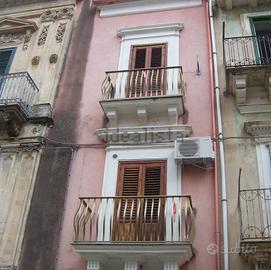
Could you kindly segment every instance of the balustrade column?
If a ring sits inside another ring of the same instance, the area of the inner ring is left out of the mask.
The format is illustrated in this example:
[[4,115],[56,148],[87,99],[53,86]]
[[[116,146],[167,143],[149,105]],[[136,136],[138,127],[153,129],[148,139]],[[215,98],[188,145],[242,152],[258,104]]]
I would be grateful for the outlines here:
[[134,261],[126,261],[124,266],[124,270],[137,270],[139,269],[139,265],[138,262]]
[[101,270],[100,263],[99,261],[94,260],[92,261],[88,261],[87,268],[87,270]]
[[179,263],[175,262],[165,262],[164,265],[164,270],[179,270]]

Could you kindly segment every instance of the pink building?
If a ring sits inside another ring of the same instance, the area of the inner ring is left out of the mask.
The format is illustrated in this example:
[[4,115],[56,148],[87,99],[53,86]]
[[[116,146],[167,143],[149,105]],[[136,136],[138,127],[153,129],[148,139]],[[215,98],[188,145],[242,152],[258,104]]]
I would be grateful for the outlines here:
[[[97,1],[90,6],[88,2],[77,3],[74,32],[80,33],[81,41],[73,38],[68,55],[57,102],[58,106],[55,113],[68,112],[69,108],[64,106],[65,100],[75,94],[78,108],[75,124],[74,142],[78,145],[71,167],[61,234],[57,270],[137,270],[167,270],[192,269],[211,270],[218,269],[219,255],[214,248],[217,243],[216,210],[215,190],[216,176],[212,139],[215,128],[213,118],[212,77],[210,62],[209,30],[206,3],[200,0],[178,1],[174,0],[106,1]],[[67,93],[71,79],[70,67],[81,74],[74,74],[75,78],[82,77],[81,82],[74,79],[73,83],[78,83],[78,93]],[[81,54],[81,61],[74,61],[74,54]]]

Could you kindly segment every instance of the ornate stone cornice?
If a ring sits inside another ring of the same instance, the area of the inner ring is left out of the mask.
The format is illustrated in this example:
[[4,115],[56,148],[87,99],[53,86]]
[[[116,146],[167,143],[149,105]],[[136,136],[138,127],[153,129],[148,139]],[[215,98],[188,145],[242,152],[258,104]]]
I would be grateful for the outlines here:
[[19,19],[17,18],[7,17],[0,20],[0,34],[24,34],[28,31],[35,32],[38,28],[35,22]]
[[247,134],[254,136],[271,136],[271,121],[254,121],[252,122],[248,122],[244,123],[244,128]]
[[70,7],[68,8],[54,9],[46,10],[41,16],[41,22],[55,21],[58,20],[67,19],[71,19],[73,15],[74,11],[74,8]]

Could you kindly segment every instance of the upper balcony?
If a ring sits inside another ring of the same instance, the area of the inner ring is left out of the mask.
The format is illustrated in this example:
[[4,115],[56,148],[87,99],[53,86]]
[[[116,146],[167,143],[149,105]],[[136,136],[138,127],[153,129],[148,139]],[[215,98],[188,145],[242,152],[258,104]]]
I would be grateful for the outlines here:
[[50,104],[41,104],[33,105],[35,97],[39,90],[35,83],[31,77],[28,72],[20,72],[16,73],[12,73],[3,75],[0,75],[0,122],[5,123],[7,134],[12,137],[18,137],[22,126],[26,122],[30,121],[34,123],[43,123],[52,124],[52,109]]
[[239,190],[238,204],[238,208],[240,219],[241,241],[241,254],[254,263],[262,266],[258,269],[270,269],[271,265],[271,188],[267,188],[265,189],[255,189]]
[[249,36],[225,38],[223,42],[224,46],[224,63],[226,70],[227,93],[235,95],[237,106],[241,114],[243,113],[271,112],[271,35],[258,35],[254,36]]
[[163,125],[172,124],[176,124],[178,120],[178,116],[184,112],[183,98],[185,85],[181,65],[174,67],[166,67],[123,70],[106,72],[106,77],[102,85],[102,94],[103,98],[100,103],[109,121],[109,127],[126,126],[129,122],[129,126],[148,125],[158,122]]
[[32,110],[33,101],[38,90],[36,85],[29,74],[26,72],[21,72],[19,73],[15,73],[3,75],[0,75],[0,110],[1,114],[0,121],[6,123],[7,131],[8,135],[15,137],[19,135],[20,129],[23,123],[27,121],[30,117]]
[[123,269],[119,266],[129,257],[132,261],[140,261],[143,266],[153,262],[158,267],[155,269],[163,269],[163,261],[172,261],[182,265],[191,258],[193,254],[192,245],[194,230],[194,216],[191,198],[190,196],[142,196],[132,197],[118,196],[116,197],[98,197],[80,198],[80,203],[74,219],[74,230],[75,234],[73,246],[76,251],[89,260],[95,260],[95,257],[107,267],[102,269]]
[[228,10],[232,10],[234,8],[243,7],[255,8],[259,5],[269,5],[269,0],[218,0],[217,3],[220,8]]

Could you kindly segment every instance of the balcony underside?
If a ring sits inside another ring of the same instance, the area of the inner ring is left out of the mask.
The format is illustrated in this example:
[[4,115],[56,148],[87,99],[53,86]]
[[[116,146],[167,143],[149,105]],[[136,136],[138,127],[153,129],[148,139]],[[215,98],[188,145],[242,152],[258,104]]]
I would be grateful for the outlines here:
[[170,96],[150,97],[139,98],[119,99],[110,100],[106,100],[100,101],[102,107],[105,114],[109,120],[110,127],[123,126],[136,126],[140,123],[145,123],[145,125],[150,125],[159,123],[161,125],[176,124],[178,120],[178,116],[180,116],[184,111],[182,100],[182,95],[174,95]]
[[223,9],[230,10],[234,9],[232,8],[242,7],[246,7],[255,8],[258,6],[264,5],[268,5],[269,4],[268,0],[218,0],[218,6]]
[[240,246],[241,255],[249,262],[255,264],[262,264],[269,269],[271,268],[271,237],[270,239],[264,240],[245,240],[241,241]]
[[271,112],[271,66],[252,66],[234,67],[226,68],[226,73],[227,93],[235,96],[237,107],[241,114],[252,113],[258,113]]
[[191,259],[193,255],[193,251],[191,242],[127,242],[123,243],[117,242],[74,242],[72,245],[76,252],[87,259],[88,261],[93,260],[99,260],[104,265],[110,267],[107,269],[117,269],[117,265],[121,265],[128,257],[130,260],[139,261],[143,265],[155,265],[155,269],[163,269],[163,263],[166,261],[173,261],[178,263],[182,265]]

